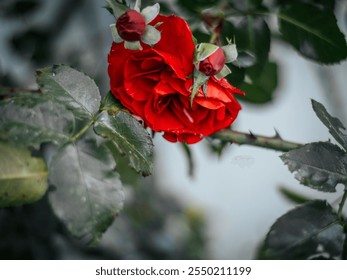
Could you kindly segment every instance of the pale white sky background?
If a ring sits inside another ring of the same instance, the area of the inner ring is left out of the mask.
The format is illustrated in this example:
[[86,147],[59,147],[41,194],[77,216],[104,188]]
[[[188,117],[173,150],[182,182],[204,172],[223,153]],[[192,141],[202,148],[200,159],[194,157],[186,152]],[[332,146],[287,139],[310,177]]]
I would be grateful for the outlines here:
[[[233,145],[223,154],[221,160],[211,155],[203,143],[192,146],[196,163],[196,174],[194,178],[187,177],[187,163],[180,146],[170,144],[157,137],[155,142],[156,146],[156,170],[153,174],[159,174],[156,178],[160,186],[168,192],[176,195],[186,206],[199,208],[205,213],[209,227],[208,232],[209,242],[208,247],[212,258],[221,259],[253,259],[257,247],[275,220],[294,206],[283,198],[278,189],[282,186],[314,198],[325,198],[332,202],[341,194],[323,194],[300,185],[279,158],[281,153],[256,147]],[[274,127],[278,130],[284,139],[301,143],[327,140],[331,138],[326,127],[318,119],[312,109],[310,99],[312,98],[325,104],[332,114],[343,116],[345,112],[335,112],[334,99],[333,94],[344,94],[343,87],[347,67],[347,63],[332,67],[325,67],[324,71],[337,74],[332,82],[338,92],[334,93],[324,92],[325,88],[321,83],[326,83],[317,72],[317,65],[302,58],[292,49],[280,44],[273,44],[271,56],[277,59],[280,63],[281,81],[273,103],[262,107],[247,104],[243,104],[243,108],[235,124],[235,129],[246,132],[250,130],[255,133],[270,136],[274,135]]]

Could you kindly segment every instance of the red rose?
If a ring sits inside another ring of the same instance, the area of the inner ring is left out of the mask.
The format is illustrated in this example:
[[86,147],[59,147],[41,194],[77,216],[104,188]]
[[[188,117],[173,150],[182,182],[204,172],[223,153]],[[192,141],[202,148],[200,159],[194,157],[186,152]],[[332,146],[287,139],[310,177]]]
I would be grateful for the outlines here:
[[208,76],[212,76],[218,74],[223,68],[225,64],[225,60],[226,60],[224,52],[221,48],[217,48],[217,50],[207,57],[202,61],[199,64],[199,71],[203,72],[204,74]]
[[234,97],[234,93],[243,94],[240,90],[232,86],[224,79],[218,80],[213,77],[208,80],[206,98],[200,89],[191,106],[190,102],[191,88],[193,83],[192,74],[194,70],[194,51],[195,47],[192,38],[192,34],[186,22],[177,16],[163,16],[159,15],[150,24],[163,23],[157,28],[161,33],[161,40],[152,47],[142,44],[143,50],[129,50],[124,48],[124,43],[113,43],[108,59],[109,65],[108,71],[110,79],[111,92],[128,109],[134,114],[140,116],[148,127],[155,131],[163,131],[166,139],[173,142],[186,142],[190,144],[200,141],[203,136],[207,136],[221,129],[229,126],[235,119],[241,107]]

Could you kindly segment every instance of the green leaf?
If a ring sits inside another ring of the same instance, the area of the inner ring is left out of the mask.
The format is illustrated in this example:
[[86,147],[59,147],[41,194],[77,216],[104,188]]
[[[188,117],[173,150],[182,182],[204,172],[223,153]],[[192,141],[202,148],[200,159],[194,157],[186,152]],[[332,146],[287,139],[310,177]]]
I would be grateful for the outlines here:
[[99,91],[94,81],[83,73],[64,65],[55,66],[44,68],[37,71],[37,82],[39,85],[42,92],[51,96],[71,110],[77,118],[84,119],[90,119],[98,112],[100,104],[100,99],[101,99]]
[[263,6],[262,5],[263,0],[249,0],[245,1],[235,0],[228,0],[229,4],[236,9],[242,11],[251,11],[255,9],[258,9]]
[[228,67],[230,68],[231,72],[226,78],[230,84],[234,86],[238,86],[244,81],[245,75],[245,68],[238,67],[232,64],[229,64]]
[[179,6],[183,7],[191,12],[199,12],[205,8],[214,6],[214,5],[218,3],[219,0],[198,0],[192,1],[182,0],[178,0],[177,3]]
[[312,106],[317,116],[322,122],[329,130],[329,132],[342,147],[347,151],[347,134],[345,134],[340,130],[344,130],[346,129],[342,123],[338,118],[333,117],[330,115],[322,104],[314,100],[311,100],[312,104]]
[[32,94],[26,93],[7,99],[0,101],[0,139],[8,141],[19,146],[29,146],[37,149],[41,143],[50,142],[60,145],[68,141],[72,135],[74,128],[74,117],[71,112],[66,109],[63,105],[55,102],[48,96],[37,94]]
[[80,142],[68,144],[61,148],[53,158],[49,171],[49,182],[57,188],[48,195],[53,209],[56,215],[61,219],[73,236],[86,242],[92,243],[98,240],[101,235],[111,224],[123,206],[123,201],[124,197],[121,184],[118,173],[114,171],[116,164],[108,149],[102,145],[98,147],[94,141],[80,141]]
[[119,152],[118,147],[111,141],[104,141],[105,144],[110,151],[113,157],[116,162],[116,171],[119,173],[121,181],[125,186],[137,186],[140,181],[141,177],[142,178],[140,174],[135,171],[131,166],[130,168],[129,159],[129,158]]
[[282,195],[289,201],[297,204],[301,204],[306,203],[312,200],[313,199],[311,199],[293,191],[290,189],[285,187],[281,187],[279,190]]
[[48,175],[45,163],[42,159],[32,157],[29,150],[19,148],[0,142],[0,207],[5,207],[16,206],[29,203],[32,203],[40,199],[46,192],[48,187],[47,180]]
[[[291,5],[293,3],[305,3],[312,4],[318,7],[324,7],[334,10],[335,4],[335,0],[290,0]],[[273,3],[275,5],[283,6],[288,4],[289,2],[288,0],[274,0]]]
[[236,63],[243,67],[253,66],[254,70],[257,70],[257,74],[261,74],[263,68],[268,59],[268,55],[270,50],[270,40],[271,40],[269,27],[263,18],[255,16],[248,16],[242,18],[242,20],[238,22],[233,24],[227,21],[223,22],[222,36],[226,38],[235,38],[235,42],[239,55]]
[[296,172],[295,178],[303,184],[317,190],[325,192],[336,192],[335,188],[338,183],[347,184],[347,154],[337,146],[329,142],[318,142],[316,143],[311,143],[306,145],[301,148],[290,151],[280,156],[282,160],[288,167],[291,172]]
[[329,204],[324,201],[316,200],[300,206],[279,218],[271,228],[266,238],[260,254],[261,259],[327,259],[341,259],[343,251],[345,236],[342,225],[339,224],[337,216]]
[[153,165],[153,145],[151,137],[145,129],[141,126],[139,122],[128,113],[118,110],[114,116],[109,115],[105,110],[97,117],[94,127],[94,131],[101,136],[112,140],[119,150],[121,154],[125,154],[129,158],[130,166],[134,168],[137,172],[141,172],[144,177],[152,173]]
[[[263,104],[269,102],[273,100],[273,96],[277,87],[278,71],[278,67],[276,63],[272,62],[267,62],[264,66],[262,73],[258,76],[254,74],[251,69],[246,69],[246,75],[248,74],[249,81],[246,80],[239,88],[247,94],[244,96],[237,96],[238,99],[247,101],[251,103],[259,104]],[[233,75],[231,73],[228,77]]]
[[319,8],[316,6],[308,4],[300,4],[294,3],[294,4],[283,7],[278,14],[280,29],[284,39],[293,46],[300,53],[305,57],[321,63],[328,64],[337,63],[347,58],[347,45],[343,34],[339,29],[337,25],[335,16],[332,10],[327,8]]

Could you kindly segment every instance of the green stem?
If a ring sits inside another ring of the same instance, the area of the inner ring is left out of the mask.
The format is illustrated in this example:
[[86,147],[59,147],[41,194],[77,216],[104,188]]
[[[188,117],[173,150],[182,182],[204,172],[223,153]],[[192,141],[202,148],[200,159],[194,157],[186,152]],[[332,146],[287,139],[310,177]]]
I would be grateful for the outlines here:
[[303,145],[298,143],[286,141],[281,138],[277,133],[275,137],[269,137],[257,135],[250,133],[245,133],[226,129],[211,135],[212,138],[221,140],[242,145],[249,145],[285,152],[302,147]]
[[342,211],[347,198],[347,187],[345,187],[344,193],[340,203],[339,206],[337,214],[338,215],[338,219],[341,223],[343,219],[342,215]]
[[75,142],[85,133],[86,133],[89,128],[94,124],[96,120],[96,116],[92,116],[94,117],[78,132],[70,139],[72,141],[70,142]]
[[216,44],[218,40],[219,36],[219,34],[215,32],[214,31],[211,35],[210,39],[210,43],[212,44]]
[[0,86],[0,96],[3,95],[7,96],[6,95],[10,96],[17,95],[23,93],[31,93],[40,94],[40,90],[36,89],[30,89],[14,88],[4,87]]

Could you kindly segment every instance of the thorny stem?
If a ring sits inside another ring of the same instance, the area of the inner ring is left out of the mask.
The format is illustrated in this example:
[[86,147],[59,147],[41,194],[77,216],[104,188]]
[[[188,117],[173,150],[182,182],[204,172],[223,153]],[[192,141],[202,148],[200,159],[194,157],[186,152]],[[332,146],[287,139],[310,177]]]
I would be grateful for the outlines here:
[[0,86],[0,95],[7,96],[5,95],[11,96],[15,94],[24,93],[35,93],[39,94],[40,92],[40,90],[38,89],[28,89],[14,88],[4,87]]
[[212,137],[210,138],[223,140],[231,143],[235,143],[241,145],[250,145],[274,150],[278,151],[287,152],[291,150],[299,148],[304,145],[298,143],[286,141],[281,138],[278,133],[273,137],[268,137],[264,136],[256,135],[252,133],[247,133],[239,132],[227,129],[225,129],[210,136]]
[[342,211],[347,198],[347,186],[345,186],[345,188],[343,196],[339,205],[338,212],[337,211],[338,219],[341,223],[343,218],[342,215]]

